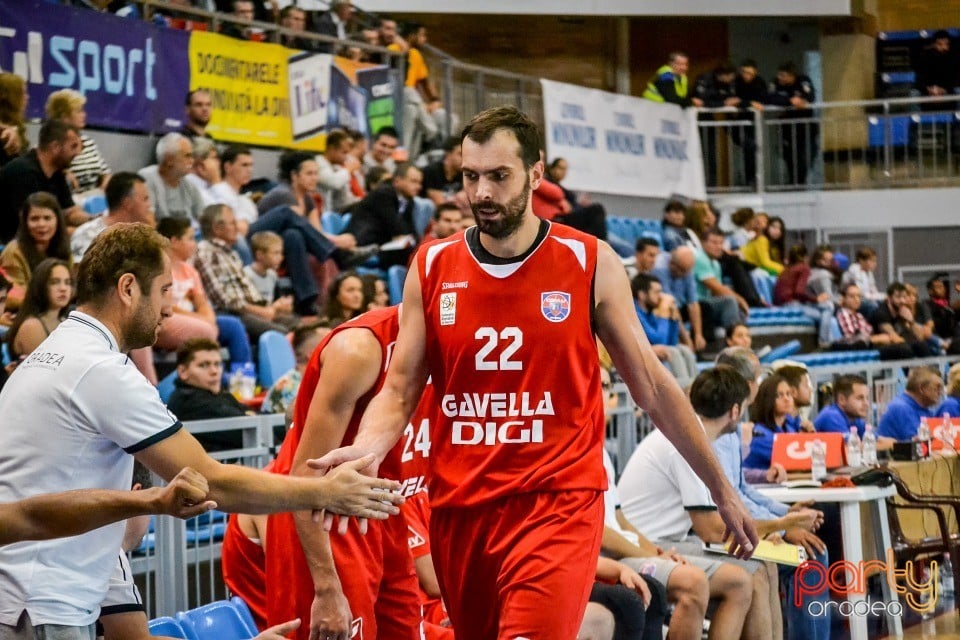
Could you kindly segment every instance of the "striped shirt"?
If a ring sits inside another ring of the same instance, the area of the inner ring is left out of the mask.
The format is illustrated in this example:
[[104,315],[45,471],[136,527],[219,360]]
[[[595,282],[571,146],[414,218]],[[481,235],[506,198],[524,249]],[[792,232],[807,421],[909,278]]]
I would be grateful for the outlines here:
[[111,172],[93,139],[81,133],[82,150],[74,159],[69,168],[76,179],[79,186],[75,193],[81,193],[97,188],[103,176]]
[[236,313],[242,313],[246,304],[265,305],[265,301],[255,286],[244,273],[242,262],[238,254],[220,239],[215,238],[211,240],[203,240],[198,244],[194,265],[199,273],[209,300],[217,311]]

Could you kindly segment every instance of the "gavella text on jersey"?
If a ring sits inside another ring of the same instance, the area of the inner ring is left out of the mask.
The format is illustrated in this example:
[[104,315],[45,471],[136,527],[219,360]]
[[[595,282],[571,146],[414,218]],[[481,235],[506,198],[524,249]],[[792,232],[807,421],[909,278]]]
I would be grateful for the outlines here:
[[[555,415],[551,394],[548,390],[538,399],[528,392],[516,393],[464,393],[459,396],[452,394],[444,395],[441,405],[443,412],[448,418],[511,418]],[[509,420],[501,422],[487,420],[481,421],[454,420],[452,424],[452,444],[477,445],[481,444],[489,446],[497,444],[543,443],[543,419],[529,420]]]

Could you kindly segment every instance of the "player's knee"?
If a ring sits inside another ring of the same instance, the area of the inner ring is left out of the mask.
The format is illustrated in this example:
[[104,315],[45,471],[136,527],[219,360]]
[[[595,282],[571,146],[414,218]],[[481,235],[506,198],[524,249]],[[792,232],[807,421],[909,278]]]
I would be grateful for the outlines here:
[[699,568],[689,565],[679,565],[671,572],[668,582],[669,594],[675,601],[677,605],[693,608],[699,611],[705,611],[709,600],[709,586],[706,574]]
[[615,620],[612,612],[599,604],[590,602],[587,606],[583,621],[578,636],[578,640],[612,640],[615,628]]

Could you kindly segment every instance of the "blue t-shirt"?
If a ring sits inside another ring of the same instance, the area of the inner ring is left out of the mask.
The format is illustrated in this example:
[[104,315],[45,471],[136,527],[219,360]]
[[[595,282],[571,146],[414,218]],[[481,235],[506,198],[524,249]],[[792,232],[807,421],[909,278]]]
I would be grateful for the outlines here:
[[638,303],[635,302],[635,308],[644,331],[648,339],[652,345],[661,345],[674,346],[678,343],[679,328],[677,322],[669,319],[656,316],[653,312],[648,312],[641,309]]
[[936,411],[936,416],[942,416],[945,412],[951,417],[960,417],[960,399],[950,396],[948,396]]
[[921,417],[933,417],[937,414],[933,410],[924,408],[905,392],[892,400],[887,407],[887,411],[880,420],[877,431],[877,436],[884,436],[893,438],[898,441],[910,441],[917,433]]
[[817,432],[834,432],[848,435],[850,426],[855,426],[858,432],[858,436],[862,438],[865,430],[865,420],[861,418],[850,419],[845,413],[836,403],[826,407],[819,413],[814,421],[814,426]]
[[662,225],[662,230],[661,234],[663,251],[667,253],[678,247],[688,244],[688,237],[684,229],[675,227],[664,222]]
[[[692,270],[685,276],[678,278],[674,278],[671,274],[668,265],[659,265],[651,270],[651,274],[657,277],[660,281],[663,287],[664,292],[673,295],[677,302],[678,307],[683,307],[693,303],[699,302],[696,283]],[[669,258],[669,254],[660,254],[665,255]]]
[[712,445],[716,456],[727,478],[736,489],[741,498],[753,518],[766,520],[781,517],[789,511],[788,506],[763,495],[744,479],[741,457],[741,425],[738,424],[736,433],[723,435],[716,439]]
[[795,433],[799,431],[800,421],[799,416],[787,416],[782,429],[773,428],[759,423],[755,423],[749,452],[743,463],[744,468],[765,469],[770,468],[774,436],[778,433]]

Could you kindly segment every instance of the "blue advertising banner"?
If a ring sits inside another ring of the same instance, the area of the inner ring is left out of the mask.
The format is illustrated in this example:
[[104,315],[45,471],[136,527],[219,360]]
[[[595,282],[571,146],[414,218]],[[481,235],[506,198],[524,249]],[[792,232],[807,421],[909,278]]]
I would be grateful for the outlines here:
[[28,118],[42,118],[45,102],[50,93],[65,88],[75,89],[87,97],[88,124],[96,126],[141,131],[157,131],[163,129],[165,119],[179,117],[183,110],[184,95],[189,85],[188,45],[190,33],[158,27],[141,21],[71,7],[57,6],[38,0],[4,0],[0,5],[0,69],[16,73],[27,79],[29,97]]

